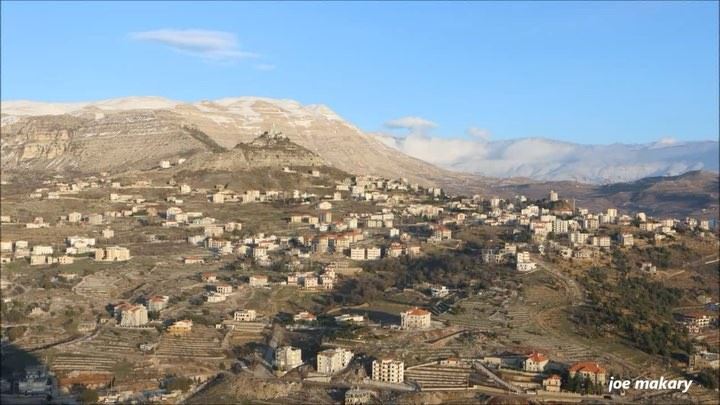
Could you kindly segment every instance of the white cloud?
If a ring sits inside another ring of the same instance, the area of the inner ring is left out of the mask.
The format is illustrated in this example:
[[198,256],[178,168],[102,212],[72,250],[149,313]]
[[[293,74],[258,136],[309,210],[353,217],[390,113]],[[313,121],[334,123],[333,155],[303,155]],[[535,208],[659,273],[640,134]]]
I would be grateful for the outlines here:
[[467,135],[482,141],[489,141],[491,137],[491,133],[489,130],[476,127],[469,127],[466,131]]
[[407,116],[391,120],[390,120],[385,123],[385,127],[392,129],[406,129],[412,132],[423,132],[430,129],[437,127],[437,124],[429,120],[420,117],[414,116]]
[[131,33],[130,38],[140,41],[159,43],[179,52],[190,55],[200,57],[207,60],[224,61],[231,61],[248,58],[255,58],[259,56],[254,53],[244,51],[240,49],[236,35],[229,32],[194,29],[181,30],[167,29],[161,29],[148,31]]
[[672,137],[662,137],[664,138],[660,138],[656,143],[656,144],[661,145],[672,145],[677,143],[678,142],[677,139],[676,139]]
[[718,170],[717,142],[684,142],[665,140],[639,145],[614,144],[610,145],[584,145],[539,138],[526,138],[491,141],[479,136],[482,132],[467,130],[468,135],[477,135],[472,139],[429,136],[421,132],[410,132],[406,137],[398,137],[386,132],[373,134],[383,143],[408,155],[448,169],[479,174],[494,177],[526,177],[542,180],[573,180],[592,183],[604,183],[622,181],[632,181],[643,177],[680,174],[688,170]]
[[398,139],[396,143],[401,151],[411,156],[442,166],[451,168],[458,162],[480,158],[486,155],[486,149],[484,144],[479,142],[455,138],[430,137],[419,134],[412,134],[404,138]]

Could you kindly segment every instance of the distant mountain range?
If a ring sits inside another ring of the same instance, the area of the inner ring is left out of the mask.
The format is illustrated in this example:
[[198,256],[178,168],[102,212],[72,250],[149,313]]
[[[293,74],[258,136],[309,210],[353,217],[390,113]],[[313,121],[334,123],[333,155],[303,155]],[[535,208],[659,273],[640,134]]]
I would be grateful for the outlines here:
[[491,184],[485,187],[484,191],[508,198],[517,195],[524,195],[532,199],[540,199],[547,198],[549,189],[559,193],[561,199],[575,199],[577,206],[597,210],[603,210],[610,207],[618,208],[624,213],[642,211],[652,216],[681,217],[691,215],[707,218],[718,218],[720,207],[720,179],[718,174],[705,171],[692,171],[676,176],[649,177],[630,182],[596,185],[571,181],[550,181],[546,182],[530,181],[523,182],[519,179],[514,179],[503,184]]
[[2,101],[2,136],[0,141],[3,170],[44,170],[115,171],[153,167],[159,160],[190,156],[220,149],[228,150],[250,141],[266,130],[282,132],[292,141],[314,153],[330,165],[349,173],[401,177],[426,185],[449,185],[461,192],[465,186],[498,182],[492,179],[525,179],[529,181],[572,181],[595,184],[626,182],[652,176],[670,176],[696,170],[718,172],[718,141],[692,142],[661,142],[646,144],[583,145],[538,138],[530,138],[489,142],[480,140],[433,138],[420,135],[398,138],[363,132],[323,105],[303,105],[295,101],[253,97],[244,97],[186,103],[158,97],[131,97],[84,103],[48,103],[28,101]]
[[584,183],[603,184],[632,181],[646,177],[673,176],[694,170],[718,171],[720,146],[717,141],[677,142],[670,140],[647,144],[584,145],[539,138],[528,138],[488,142],[472,140],[433,138],[415,135],[403,139],[379,135],[379,139],[386,144],[412,156],[451,170],[500,178],[522,177],[542,181],[575,181]]

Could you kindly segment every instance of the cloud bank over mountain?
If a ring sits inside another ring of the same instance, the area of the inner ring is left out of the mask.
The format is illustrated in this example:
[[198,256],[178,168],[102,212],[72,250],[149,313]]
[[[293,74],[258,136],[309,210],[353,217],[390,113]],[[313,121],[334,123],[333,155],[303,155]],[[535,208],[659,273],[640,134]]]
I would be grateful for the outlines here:
[[467,132],[473,139],[431,137],[423,133],[411,132],[406,137],[397,137],[382,133],[375,135],[384,143],[409,155],[448,169],[494,177],[525,177],[541,180],[572,180],[591,183],[610,183],[636,180],[644,177],[677,175],[693,170],[718,171],[718,159],[719,145],[717,141],[682,142],[667,138],[648,144],[629,144],[587,145],[564,142],[541,138],[531,138],[491,141],[489,132],[471,127]]

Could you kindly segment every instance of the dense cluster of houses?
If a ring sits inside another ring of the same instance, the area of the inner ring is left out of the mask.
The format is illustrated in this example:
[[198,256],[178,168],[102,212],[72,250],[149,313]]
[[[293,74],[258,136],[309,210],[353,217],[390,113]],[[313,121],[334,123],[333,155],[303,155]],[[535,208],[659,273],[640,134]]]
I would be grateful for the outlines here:
[[[63,246],[19,240],[0,240],[0,257],[3,263],[26,258],[32,266],[67,265],[78,259],[93,259],[100,265],[106,262],[124,262],[132,259],[129,248],[111,243],[116,237],[111,225],[115,219],[137,216],[139,221],[151,219],[160,227],[184,230],[183,239],[192,248],[206,253],[182,256],[182,263],[189,266],[205,264],[208,260],[230,256],[252,264],[254,270],[245,281],[222,282],[214,272],[198,272],[200,280],[207,285],[202,297],[207,305],[222,303],[242,288],[263,289],[289,285],[310,293],[333,289],[346,277],[354,276],[363,262],[406,256],[416,257],[435,247],[455,248],[463,243],[453,238],[466,225],[511,226],[528,237],[511,243],[486,242],[478,252],[484,263],[504,266],[524,274],[536,270],[539,256],[554,255],[565,260],[592,260],[614,248],[628,249],[650,239],[656,244],[672,237],[681,228],[704,232],[715,229],[716,223],[706,219],[656,219],[641,213],[626,216],[613,207],[596,214],[564,200],[553,190],[545,200],[531,203],[523,195],[508,199],[479,197],[446,199],[440,188],[424,188],[404,180],[391,180],[373,176],[356,176],[339,181],[324,196],[297,190],[256,190],[234,191],[221,184],[209,190],[178,184],[162,185],[172,193],[162,201],[148,201],[143,195],[122,193],[123,189],[152,188],[151,182],[144,180],[124,185],[102,176],[67,184],[61,177],[32,192],[30,198],[60,199],[87,189],[109,186],[112,190],[108,199],[122,208],[101,213],[68,212],[52,224],[38,216],[24,226],[34,229],[69,225],[79,233],[65,238]],[[603,385],[607,378],[607,370],[601,365],[591,361],[567,365],[554,364],[545,353],[533,352],[523,356],[490,356],[481,361],[489,367],[510,368],[536,375],[538,385],[548,392],[560,392],[562,388],[561,372]],[[240,219],[221,221],[199,210],[185,210],[185,199],[199,196],[207,205],[264,204],[280,200],[293,202],[293,211],[286,219],[286,228],[265,232],[246,232]],[[111,307],[118,328],[148,328],[152,323],[151,316],[170,307],[170,296],[152,295],[140,302],[120,302]],[[325,377],[340,374],[356,357],[356,353],[344,347],[332,347],[315,352],[315,373]],[[370,380],[380,383],[402,384],[406,381],[404,361],[393,358],[379,358],[372,362]],[[420,333],[438,327],[430,311],[415,306],[401,312],[397,333]],[[274,348],[274,365],[279,372],[287,372],[305,365],[301,348],[286,345]],[[230,329],[276,314],[258,314],[258,309],[236,309],[217,327]],[[701,333],[713,320],[701,311],[681,314],[676,322],[690,333]],[[166,326],[165,333],[174,336],[184,336],[193,332],[193,320],[178,319]],[[292,316],[293,323],[302,326],[317,324],[318,315],[300,310]],[[374,395],[370,391],[354,389],[347,392],[346,403],[361,403]],[[366,324],[363,315],[341,314],[334,317],[337,323]],[[429,287],[432,298],[443,298],[451,293],[447,286],[434,286]],[[694,364],[717,364],[717,356],[697,354],[693,359]],[[346,201],[370,201],[374,203],[369,210],[353,210]],[[649,275],[657,273],[656,263],[643,262],[640,270]],[[270,269],[279,262],[283,262],[287,271],[278,274]],[[159,168],[166,169],[174,166],[170,161],[160,161]],[[70,280],[75,273],[61,273],[59,277]],[[4,223],[13,222],[11,217],[2,217]],[[610,225],[618,231],[608,232]]]

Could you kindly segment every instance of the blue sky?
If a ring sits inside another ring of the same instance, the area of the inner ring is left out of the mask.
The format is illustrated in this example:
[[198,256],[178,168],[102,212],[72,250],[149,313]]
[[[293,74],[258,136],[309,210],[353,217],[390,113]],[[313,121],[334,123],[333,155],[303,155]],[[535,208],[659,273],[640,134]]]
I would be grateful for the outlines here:
[[297,99],[303,103],[323,103],[365,130],[397,133],[420,130],[439,137],[472,137],[468,133],[492,139],[543,137],[585,143],[641,143],[671,137],[680,140],[718,139],[718,2],[587,2],[525,3],[521,2],[421,3],[229,3],[139,3],[54,3],[2,1],[2,100],[82,101],[134,95],[156,95],[188,101],[247,95]]

